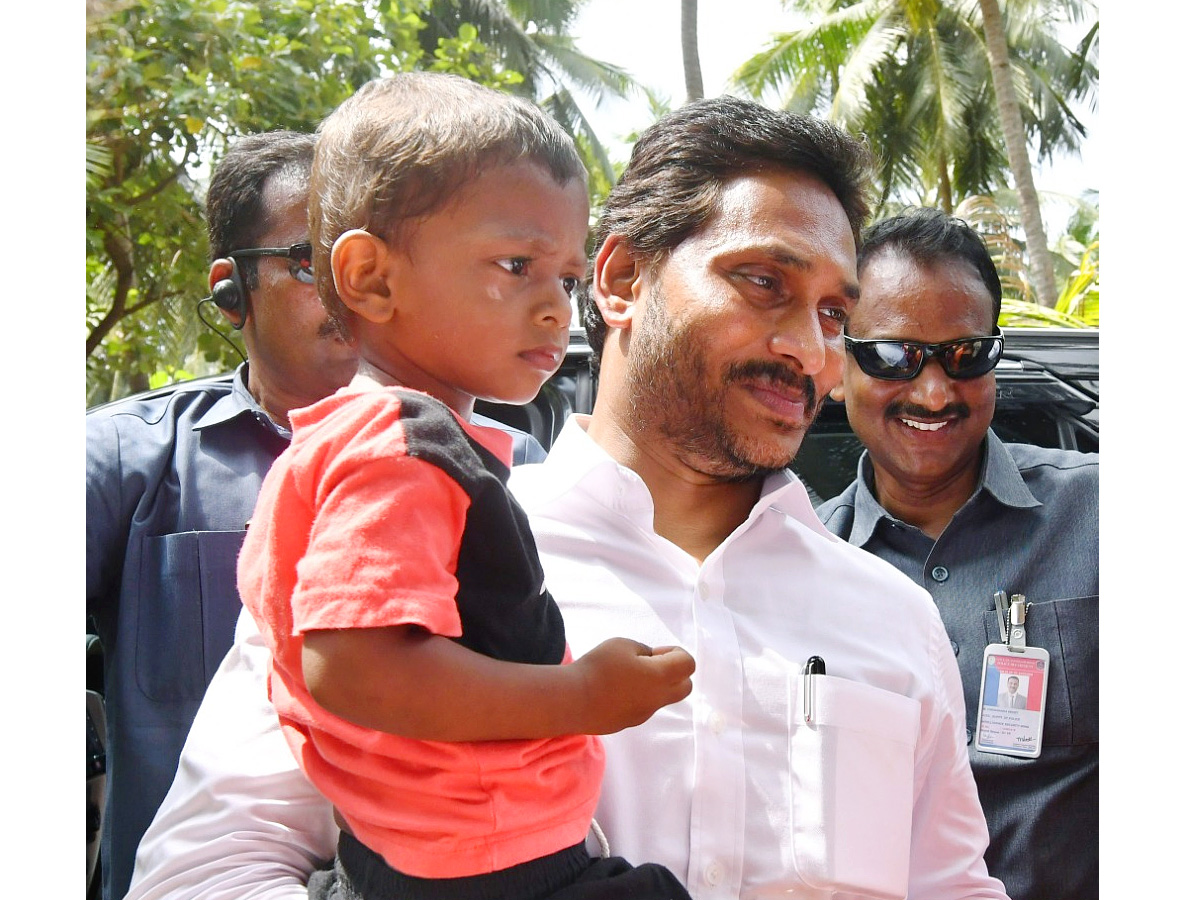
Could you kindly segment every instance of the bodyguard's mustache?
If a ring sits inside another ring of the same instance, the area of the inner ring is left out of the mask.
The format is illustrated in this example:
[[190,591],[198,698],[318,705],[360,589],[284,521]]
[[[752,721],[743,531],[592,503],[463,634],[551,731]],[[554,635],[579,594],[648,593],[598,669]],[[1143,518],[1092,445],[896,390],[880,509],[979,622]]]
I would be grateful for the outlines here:
[[965,403],[950,403],[937,412],[922,406],[898,401],[894,401],[885,406],[884,417],[931,418],[950,418],[965,419],[970,416],[970,409]]
[[328,317],[318,328],[317,336],[321,338],[334,337],[339,337],[339,330],[336,322],[332,317]]

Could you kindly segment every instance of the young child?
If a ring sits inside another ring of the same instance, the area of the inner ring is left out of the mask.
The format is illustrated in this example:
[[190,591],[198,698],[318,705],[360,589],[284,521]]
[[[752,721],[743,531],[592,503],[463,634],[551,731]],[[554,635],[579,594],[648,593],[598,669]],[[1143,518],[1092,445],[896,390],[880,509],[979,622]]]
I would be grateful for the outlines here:
[[369,83],[334,112],[320,129],[313,170],[309,220],[320,299],[361,354],[358,374],[345,390],[291,415],[294,439],[264,482],[239,562],[238,588],[274,656],[269,689],[290,745],[307,777],[336,805],[343,826],[330,894],[339,898],[687,898],[685,888],[661,866],[589,859],[583,844],[598,797],[604,759],[597,735],[630,727],[690,693],[694,660],[684,651],[614,638],[572,663],[558,608],[547,591],[526,517],[505,487],[512,444],[507,434],[467,424],[475,398],[526,403],[557,368],[566,348],[572,292],[583,279],[588,218],[586,175],[569,137],[537,107],[453,76],[412,73]]

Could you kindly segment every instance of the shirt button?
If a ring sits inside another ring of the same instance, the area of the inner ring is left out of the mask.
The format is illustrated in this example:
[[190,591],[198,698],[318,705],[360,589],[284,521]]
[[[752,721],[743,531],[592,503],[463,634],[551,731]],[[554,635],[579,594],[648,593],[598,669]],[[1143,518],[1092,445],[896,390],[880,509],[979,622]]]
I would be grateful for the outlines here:
[[718,862],[711,862],[706,868],[704,872],[704,877],[707,884],[714,887],[722,882],[724,874],[723,866]]
[[932,578],[939,583],[946,581],[949,576],[948,570],[942,566],[936,566],[931,573]]
[[709,599],[710,593],[709,587],[705,584],[700,584],[698,590],[699,596],[702,601],[706,601]]
[[721,735],[725,729],[725,718],[719,711],[715,711],[710,715],[709,722],[709,727],[714,735]]
[[951,645],[954,655],[957,656],[959,655],[959,649],[960,651],[959,644],[955,641],[951,640]]

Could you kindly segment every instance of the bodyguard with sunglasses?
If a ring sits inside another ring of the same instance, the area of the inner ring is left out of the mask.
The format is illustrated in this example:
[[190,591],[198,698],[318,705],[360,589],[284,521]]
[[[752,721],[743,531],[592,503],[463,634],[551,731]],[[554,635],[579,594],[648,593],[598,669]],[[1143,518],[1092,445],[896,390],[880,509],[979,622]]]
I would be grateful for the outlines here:
[[303,249],[287,250],[307,240],[307,196],[314,138],[288,131],[246,137],[232,147],[214,171],[207,200],[213,302],[243,336],[249,360],[231,377],[174,386],[100,407],[87,415],[87,610],[100,635],[105,653],[105,693],[108,727],[108,805],[101,848],[105,898],[124,897],[131,876],[137,844],[170,785],[187,732],[207,684],[231,642],[240,602],[235,588],[235,561],[264,473],[288,443],[287,411],[316,401],[348,382],[356,368],[356,354],[327,326]]
[[[1004,347],[998,326],[1001,284],[983,241],[965,223],[929,208],[879,222],[866,233],[858,258],[861,298],[846,327],[847,360],[841,386],[830,395],[844,398],[850,424],[866,448],[854,484],[817,510],[829,530],[891,563],[930,592],[943,619],[959,665],[966,703],[970,757],[992,842],[985,856],[990,872],[1002,880],[1014,900],[1097,898],[1098,892],[1098,455],[1003,443],[990,428],[996,403],[995,367]],[[983,752],[974,733],[987,712],[998,677],[985,677],[1013,647],[1012,658],[1044,675],[1045,697],[1040,710],[1005,711],[1037,751]],[[1004,601],[1024,596],[1024,636],[1003,619]],[[1028,648],[1047,651],[1041,668]]]

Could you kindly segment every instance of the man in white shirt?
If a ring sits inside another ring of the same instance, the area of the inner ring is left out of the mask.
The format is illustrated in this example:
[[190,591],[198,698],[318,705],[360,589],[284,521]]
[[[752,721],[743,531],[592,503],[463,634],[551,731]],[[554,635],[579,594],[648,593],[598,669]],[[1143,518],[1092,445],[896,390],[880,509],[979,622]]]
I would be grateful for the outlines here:
[[[512,487],[526,509],[576,657],[611,635],[688,648],[698,661],[691,697],[656,713],[645,725],[604,738],[608,764],[597,820],[616,855],[668,865],[696,898],[1005,898],[981,859],[988,835],[967,761],[962,693],[949,641],[929,595],[889,565],[834,538],[818,522],[803,484],[785,468],[843,367],[842,326],[857,297],[855,255],[869,165],[861,146],[829,124],[727,97],[691,103],[646,130],[598,225],[592,290],[580,310],[601,366],[595,414],[571,418],[544,464],[513,472]],[[176,781],[140,849],[131,898],[305,898],[308,874],[334,853],[337,831],[331,808],[301,777],[285,746],[265,692],[266,651],[243,616],[236,644],[212,683],[183,754]]]

